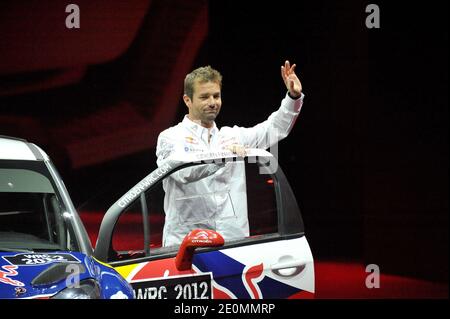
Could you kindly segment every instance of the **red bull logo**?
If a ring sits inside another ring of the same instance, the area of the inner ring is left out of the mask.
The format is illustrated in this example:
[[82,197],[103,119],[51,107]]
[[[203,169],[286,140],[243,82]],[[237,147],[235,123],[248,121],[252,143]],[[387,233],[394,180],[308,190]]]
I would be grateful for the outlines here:
[[9,278],[11,276],[17,276],[18,274],[19,273],[15,270],[19,267],[16,265],[4,265],[0,271],[0,283],[10,284],[10,285],[22,287],[25,284],[20,281]]

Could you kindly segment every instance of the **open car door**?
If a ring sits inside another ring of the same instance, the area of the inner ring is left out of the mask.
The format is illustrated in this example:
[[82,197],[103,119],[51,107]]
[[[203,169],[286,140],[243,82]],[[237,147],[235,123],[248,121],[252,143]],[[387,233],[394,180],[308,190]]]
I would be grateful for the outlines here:
[[[312,298],[314,293],[314,268],[312,254],[304,233],[303,221],[294,195],[276,159],[267,151],[251,148],[244,159],[228,151],[196,154],[188,154],[182,158],[171,158],[139,182],[109,208],[102,221],[95,251],[96,258],[111,265],[131,284],[137,299],[167,298],[190,299],[211,299]],[[192,201],[189,205],[174,205],[184,236],[180,244],[163,245],[163,231],[165,220],[163,182],[186,170],[201,165],[221,165],[220,169],[209,177],[212,181],[228,168],[231,173],[225,181],[234,178],[244,178],[244,187],[237,193],[229,189],[226,182],[211,194],[191,194],[187,198]],[[243,216],[248,217],[249,234],[238,238],[230,238],[203,223],[196,223],[184,216],[193,205],[200,216],[216,216],[219,209],[226,212],[226,218],[233,222]],[[195,204],[194,200],[202,200],[201,205]],[[233,170],[237,165],[243,169]]]

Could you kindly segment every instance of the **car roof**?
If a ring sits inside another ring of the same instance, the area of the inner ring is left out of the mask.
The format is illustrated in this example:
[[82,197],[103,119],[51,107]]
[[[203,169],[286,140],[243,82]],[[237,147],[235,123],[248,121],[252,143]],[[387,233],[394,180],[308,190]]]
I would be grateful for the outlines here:
[[44,151],[34,144],[29,142],[26,140],[14,137],[0,135],[0,160],[48,160],[48,156]]

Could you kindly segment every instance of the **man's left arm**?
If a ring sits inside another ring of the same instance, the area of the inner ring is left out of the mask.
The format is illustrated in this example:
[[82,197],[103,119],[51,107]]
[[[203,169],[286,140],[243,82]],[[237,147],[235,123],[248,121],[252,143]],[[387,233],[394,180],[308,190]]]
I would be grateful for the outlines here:
[[267,120],[250,128],[234,127],[239,130],[241,141],[246,147],[253,148],[261,148],[265,149],[271,146],[287,136],[291,130],[300,112],[303,102],[304,95],[302,92],[302,86],[300,81],[295,72],[295,63],[291,67],[289,61],[286,61],[284,66],[281,67],[281,75],[288,91],[285,98],[282,100],[281,105],[277,111],[272,113]]

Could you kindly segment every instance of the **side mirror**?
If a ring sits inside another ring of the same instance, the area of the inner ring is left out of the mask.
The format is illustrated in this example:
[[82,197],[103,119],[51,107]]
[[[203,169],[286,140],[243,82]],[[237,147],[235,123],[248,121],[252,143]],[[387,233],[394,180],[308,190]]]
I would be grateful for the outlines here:
[[195,229],[188,233],[185,237],[182,243],[176,256],[175,262],[176,268],[180,271],[187,270],[191,269],[193,256],[196,248],[201,247],[219,247],[224,245],[224,240],[222,236],[218,233],[212,230],[202,229]]

